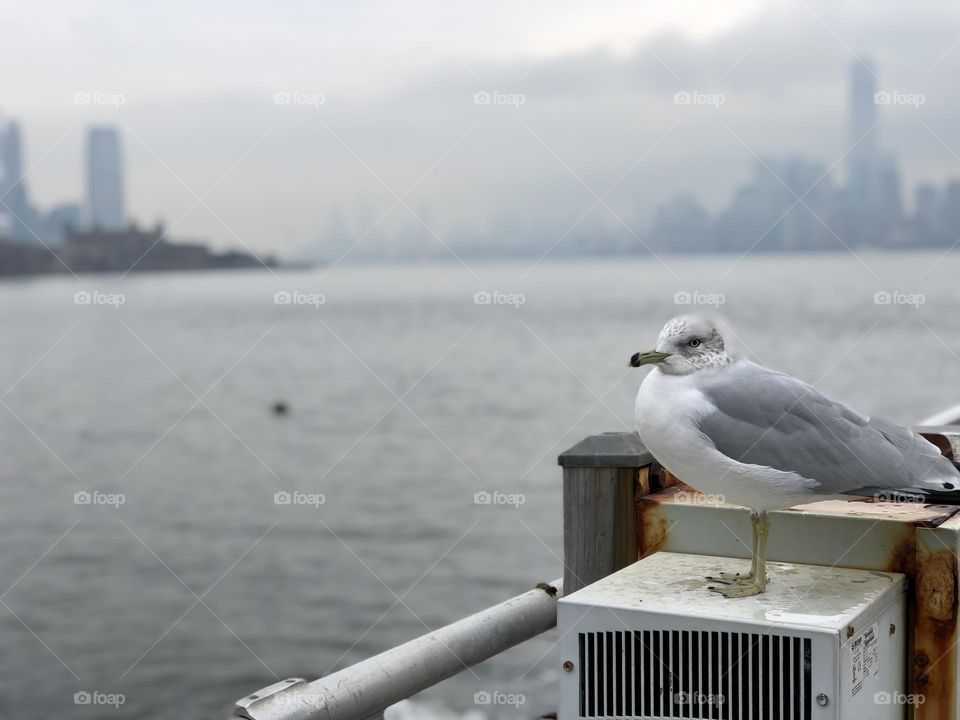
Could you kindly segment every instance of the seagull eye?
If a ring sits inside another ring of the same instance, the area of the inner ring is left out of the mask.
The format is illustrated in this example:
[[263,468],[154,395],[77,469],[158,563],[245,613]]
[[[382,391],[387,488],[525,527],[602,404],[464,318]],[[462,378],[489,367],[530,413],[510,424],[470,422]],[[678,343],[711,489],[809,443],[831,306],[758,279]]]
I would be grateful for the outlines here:
[[688,343],[689,346],[695,348],[700,346],[702,341],[696,338],[692,338]]

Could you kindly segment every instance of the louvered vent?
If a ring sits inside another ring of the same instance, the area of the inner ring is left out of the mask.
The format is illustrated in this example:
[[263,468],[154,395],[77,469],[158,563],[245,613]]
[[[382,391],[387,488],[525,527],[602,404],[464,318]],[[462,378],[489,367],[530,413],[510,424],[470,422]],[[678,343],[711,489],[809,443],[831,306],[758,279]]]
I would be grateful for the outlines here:
[[704,631],[651,630],[579,633],[579,717],[631,718],[636,717],[709,719],[714,720],[810,720],[811,714],[811,640],[787,635]]

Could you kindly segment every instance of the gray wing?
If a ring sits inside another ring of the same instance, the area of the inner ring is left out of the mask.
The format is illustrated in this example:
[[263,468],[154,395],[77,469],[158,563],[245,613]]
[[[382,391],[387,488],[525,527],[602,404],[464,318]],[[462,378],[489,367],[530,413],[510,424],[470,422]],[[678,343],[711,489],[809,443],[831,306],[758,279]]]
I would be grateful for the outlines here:
[[707,380],[700,389],[715,408],[700,421],[700,429],[724,455],[739,461],[796,473],[819,483],[818,492],[825,494],[872,494],[877,489],[915,489],[921,492],[950,493],[960,488],[960,473],[937,447],[912,431],[884,420],[866,418],[831,400],[800,380],[749,362],[741,362]]

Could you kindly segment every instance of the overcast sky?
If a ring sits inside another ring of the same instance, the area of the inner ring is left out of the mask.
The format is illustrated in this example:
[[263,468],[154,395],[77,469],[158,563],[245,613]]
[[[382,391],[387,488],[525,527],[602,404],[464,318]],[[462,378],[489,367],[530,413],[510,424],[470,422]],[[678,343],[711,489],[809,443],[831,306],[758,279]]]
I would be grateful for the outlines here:
[[[457,3],[413,0],[341,2],[169,0],[165,2],[4,0],[0,4],[0,56],[4,69],[0,113],[23,121],[31,198],[43,208],[81,196],[83,128],[94,122],[115,123],[123,133],[130,215],[143,221],[167,220],[174,236],[283,252],[318,240],[335,221],[356,235],[377,221],[376,233],[422,232],[421,219],[450,244],[509,225],[562,227],[589,209],[586,222],[613,222],[597,197],[638,230],[660,199],[690,189],[716,209],[750,172],[754,154],[801,153],[831,166],[847,149],[847,74],[859,56],[876,60],[879,89],[925,96],[923,104],[882,107],[882,143],[901,159],[907,186],[960,174],[960,106],[955,78],[960,74],[960,6],[936,0],[909,3],[820,1],[512,2]],[[673,95],[680,91],[723,94],[723,105],[677,105]],[[491,104],[475,104],[475,92],[500,93]]]

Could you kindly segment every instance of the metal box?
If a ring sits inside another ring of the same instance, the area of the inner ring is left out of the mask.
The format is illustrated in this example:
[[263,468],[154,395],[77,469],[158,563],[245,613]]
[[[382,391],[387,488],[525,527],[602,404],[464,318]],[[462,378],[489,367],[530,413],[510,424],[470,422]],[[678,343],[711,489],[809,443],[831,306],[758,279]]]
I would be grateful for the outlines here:
[[910,697],[906,693],[906,583],[903,574],[785,563],[768,563],[768,591],[755,597],[727,599],[707,590],[706,576],[723,572],[746,572],[749,564],[743,560],[660,551],[561,599],[557,612],[564,672],[562,677],[559,720],[586,718],[708,718],[720,720],[803,720],[904,718]]

